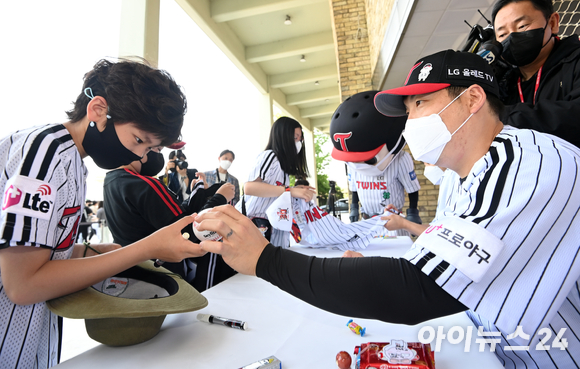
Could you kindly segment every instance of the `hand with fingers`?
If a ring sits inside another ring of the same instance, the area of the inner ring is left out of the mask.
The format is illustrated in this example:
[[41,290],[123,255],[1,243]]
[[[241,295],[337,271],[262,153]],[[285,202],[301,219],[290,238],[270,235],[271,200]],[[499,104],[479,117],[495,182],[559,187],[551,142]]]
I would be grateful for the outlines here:
[[291,187],[290,192],[292,197],[297,198],[301,198],[308,202],[317,196],[316,195],[315,188],[308,186],[299,185],[301,186]]
[[201,172],[196,172],[195,174],[197,178],[198,179],[192,179],[191,183],[190,184],[190,190],[192,190],[199,181],[203,181],[204,185],[204,188],[207,189],[208,187],[206,179],[205,173]]
[[228,182],[222,185],[216,192],[217,194],[221,194],[225,197],[227,202],[230,202],[235,196],[235,186]]
[[145,244],[149,249],[150,259],[158,259],[169,262],[178,262],[184,259],[194,257],[199,257],[204,255],[208,252],[203,250],[200,245],[192,242],[182,235],[182,229],[192,223],[197,214],[194,214],[180,219],[174,223],[160,229],[145,239],[143,239],[149,241]]
[[202,249],[206,251],[221,254],[225,262],[240,273],[250,275],[256,275],[256,266],[261,253],[269,242],[268,241],[250,219],[243,215],[230,205],[225,205],[213,208],[209,211],[195,218],[196,222],[199,223],[198,230],[209,230],[217,232],[223,237],[222,242],[212,241],[203,241],[201,244]]
[[348,250],[344,252],[342,256],[344,258],[365,257],[364,256],[364,255],[358,252],[350,250]]

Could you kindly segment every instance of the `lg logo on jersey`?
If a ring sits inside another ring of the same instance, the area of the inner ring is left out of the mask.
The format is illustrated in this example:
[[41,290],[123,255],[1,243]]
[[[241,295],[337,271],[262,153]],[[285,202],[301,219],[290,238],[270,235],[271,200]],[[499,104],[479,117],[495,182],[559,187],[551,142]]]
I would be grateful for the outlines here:
[[10,179],[7,184],[7,189],[4,194],[2,210],[9,209],[10,213],[18,214],[46,220],[50,219],[50,209],[55,200],[56,195],[49,184],[35,179],[19,175]]

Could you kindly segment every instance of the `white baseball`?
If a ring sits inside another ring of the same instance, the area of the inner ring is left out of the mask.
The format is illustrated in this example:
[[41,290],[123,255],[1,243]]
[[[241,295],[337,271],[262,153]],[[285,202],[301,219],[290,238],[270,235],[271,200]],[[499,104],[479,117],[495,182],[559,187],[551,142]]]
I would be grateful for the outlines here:
[[[206,230],[202,231],[197,229],[198,225],[200,224],[194,221],[193,224],[193,230],[196,237],[201,241],[209,240],[210,241],[218,241],[222,239],[222,236],[217,233],[218,232]],[[206,209],[201,212],[197,215],[200,215],[210,210]]]

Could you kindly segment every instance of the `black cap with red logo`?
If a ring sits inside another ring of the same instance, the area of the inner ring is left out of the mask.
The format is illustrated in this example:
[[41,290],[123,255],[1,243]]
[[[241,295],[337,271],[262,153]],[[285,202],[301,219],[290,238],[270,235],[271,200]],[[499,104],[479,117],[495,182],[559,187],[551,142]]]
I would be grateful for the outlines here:
[[401,116],[406,115],[406,109],[403,103],[404,96],[420,95],[435,92],[450,86],[467,87],[476,84],[482,87],[486,93],[499,97],[499,86],[492,68],[484,58],[472,53],[455,51],[450,49],[427,56],[419,60],[411,69],[403,86],[380,92],[376,94],[375,101],[376,108],[383,114],[389,116]]
[[337,109],[331,118],[330,137],[334,146],[331,155],[334,159],[349,162],[361,162],[369,160],[376,156],[385,144],[390,152],[396,145],[398,150],[392,154],[398,153],[405,143],[402,133],[405,127],[406,117],[388,117],[378,112],[374,105],[374,97],[380,91],[366,91],[354,95],[346,99]]

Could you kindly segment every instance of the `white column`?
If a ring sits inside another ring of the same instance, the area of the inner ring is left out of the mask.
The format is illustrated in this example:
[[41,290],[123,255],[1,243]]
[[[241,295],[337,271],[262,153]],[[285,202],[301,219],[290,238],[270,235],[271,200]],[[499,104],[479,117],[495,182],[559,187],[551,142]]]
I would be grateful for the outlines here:
[[160,0],[122,0],[120,36],[119,43],[119,57],[129,58],[136,57],[140,57],[146,59],[152,67],[157,67],[158,63],[159,41],[159,26]]
[[273,123],[273,100],[270,93],[265,93],[267,94],[262,94],[262,96],[259,107],[259,121],[256,128],[258,133],[260,152],[267,145],[269,137],[271,127]]
[[306,128],[304,128],[303,131],[305,150],[306,148],[306,155],[307,163],[309,171],[308,175],[309,175],[308,181],[312,187],[318,187],[317,182],[316,172],[317,172],[315,156],[314,133]]

